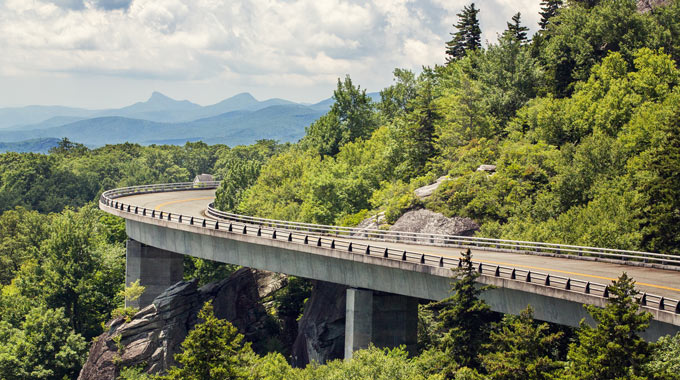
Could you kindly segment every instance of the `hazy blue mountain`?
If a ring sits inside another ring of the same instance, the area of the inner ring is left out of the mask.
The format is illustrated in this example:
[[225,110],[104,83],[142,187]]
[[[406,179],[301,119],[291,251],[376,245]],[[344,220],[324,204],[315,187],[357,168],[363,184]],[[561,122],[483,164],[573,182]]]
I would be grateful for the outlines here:
[[[3,114],[13,116],[7,120],[34,120],[55,113],[61,113],[34,123],[0,130],[0,141],[8,143],[19,143],[28,140],[66,137],[73,141],[90,146],[99,146],[111,143],[134,142],[144,144],[182,144],[187,141],[201,140],[210,143],[223,143],[231,146],[252,143],[259,139],[268,138],[286,142],[296,141],[304,135],[305,128],[329,110],[334,101],[331,97],[313,105],[305,105],[281,99],[258,100],[248,93],[242,93],[209,106],[201,106],[186,100],[178,101],[155,91],[148,100],[118,109],[94,111],[63,107],[25,107],[21,109],[0,109],[0,123]],[[373,100],[379,100],[379,93],[368,93]],[[36,114],[29,117],[31,111]]]
[[44,129],[59,126],[90,118],[89,117],[67,116],[56,116],[39,123],[26,125],[9,127],[4,129],[13,130],[21,130]]
[[27,107],[4,108],[0,108],[0,128],[19,127],[23,125],[41,123],[51,118],[64,116],[84,118],[94,116],[98,111],[77,108],[54,106],[25,106]]
[[0,153],[9,152],[14,152],[23,153],[27,152],[42,153],[46,153],[52,148],[57,146],[60,140],[56,138],[37,138],[39,139],[34,139],[23,141],[6,143],[0,142]]
[[305,128],[325,112],[296,104],[285,104],[272,106],[253,111],[243,110],[234,111],[189,122],[167,123],[113,116],[87,119],[57,127],[29,130],[0,130],[0,141],[13,142],[46,137],[61,138],[66,137],[73,141],[92,146],[99,146],[111,143],[134,142],[143,144],[160,143],[182,144],[187,141],[201,140],[212,143],[223,143],[231,146],[252,143],[259,139],[268,138],[283,142],[299,140],[304,134]]
[[100,117],[113,116],[130,118],[161,122],[173,122],[183,120],[190,120],[195,119],[191,116],[184,116],[191,114],[191,112],[203,108],[199,105],[185,100],[179,101],[168,97],[158,92],[153,92],[150,98],[144,102],[139,102],[132,105],[118,109],[107,110],[98,112],[96,116]]

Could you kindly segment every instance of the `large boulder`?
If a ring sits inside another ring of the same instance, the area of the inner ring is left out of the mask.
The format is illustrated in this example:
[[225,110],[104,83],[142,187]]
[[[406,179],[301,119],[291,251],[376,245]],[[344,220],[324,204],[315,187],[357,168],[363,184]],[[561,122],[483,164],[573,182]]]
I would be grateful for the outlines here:
[[298,336],[293,345],[291,361],[293,366],[300,367],[305,367],[308,363],[315,362],[322,364],[330,360],[344,358],[345,323],[346,309],[346,296],[347,286],[321,281],[315,281],[311,295],[305,304],[303,315],[299,322],[298,329]]
[[155,299],[152,304],[141,310],[127,323],[121,317],[109,322],[107,331],[97,338],[91,348],[89,356],[79,376],[80,380],[114,380],[121,368],[142,365],[146,372],[154,374],[164,373],[175,364],[174,355],[181,350],[181,344],[189,332],[198,321],[197,313],[206,301],[213,301],[215,315],[219,318],[227,318],[249,341],[254,342],[253,348],[258,351],[257,344],[267,341],[267,329],[263,328],[270,318],[260,300],[280,288],[285,282],[285,276],[267,272],[244,268],[237,271],[225,280],[198,288],[196,281],[180,282],[169,288]]
[[392,231],[413,232],[418,233],[451,235],[464,236],[472,236],[475,232],[479,230],[479,225],[473,220],[469,218],[459,217],[453,217],[449,218],[440,213],[438,213],[425,209],[420,209],[407,212],[398,219],[390,229]]

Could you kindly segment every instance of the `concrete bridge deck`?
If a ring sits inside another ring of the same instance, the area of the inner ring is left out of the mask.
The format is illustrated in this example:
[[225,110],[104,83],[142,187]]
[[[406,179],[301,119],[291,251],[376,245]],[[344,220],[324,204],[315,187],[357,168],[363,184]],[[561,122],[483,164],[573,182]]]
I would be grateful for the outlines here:
[[[504,252],[472,249],[474,261],[504,266],[527,269],[548,274],[607,284],[618,277],[623,272],[634,278],[640,291],[676,299],[680,298],[680,271],[659,269],[602,262],[563,258],[532,255],[510,252]],[[144,194],[118,198],[120,201],[149,209],[198,217],[206,217],[205,212],[208,204],[214,200],[216,190],[191,190],[174,192]],[[355,242],[378,245],[386,247],[422,253],[441,255],[453,258],[459,258],[463,249],[422,245],[387,242],[376,242],[359,239],[351,239]]]
[[[252,220],[240,215],[230,215],[206,208],[214,198],[216,183],[206,185],[178,184],[153,185],[111,190],[102,195],[99,208],[126,219],[126,231],[130,240],[128,244],[126,282],[140,279],[147,288],[146,305],[164,289],[182,278],[182,254],[349,286],[347,296],[346,355],[372,342],[379,346],[410,345],[414,344],[417,309],[415,299],[440,300],[450,295],[451,269],[458,265],[462,246],[487,245],[483,248],[473,248],[473,260],[482,274],[477,281],[496,287],[482,295],[494,311],[517,314],[529,304],[535,308],[535,319],[576,327],[583,318],[593,323],[582,304],[604,306],[607,301],[606,285],[625,271],[637,281],[638,288],[647,295],[643,297],[643,308],[655,318],[642,336],[654,340],[663,335],[680,332],[680,262],[673,257],[651,253],[619,251],[585,247],[547,247],[542,243],[498,241],[490,243],[472,237],[473,244],[457,238],[437,243],[430,234],[424,237],[425,243],[403,234],[396,239],[382,230],[368,239],[363,231],[337,232],[337,227],[295,224],[283,221]],[[535,254],[523,254],[506,248],[506,242],[531,251]],[[402,309],[384,313],[388,305],[400,305]],[[542,253],[551,250],[559,255],[546,256]],[[398,337],[398,331],[408,331],[407,336]],[[620,262],[610,262],[612,257],[620,257]],[[594,261],[599,249],[604,254]]]

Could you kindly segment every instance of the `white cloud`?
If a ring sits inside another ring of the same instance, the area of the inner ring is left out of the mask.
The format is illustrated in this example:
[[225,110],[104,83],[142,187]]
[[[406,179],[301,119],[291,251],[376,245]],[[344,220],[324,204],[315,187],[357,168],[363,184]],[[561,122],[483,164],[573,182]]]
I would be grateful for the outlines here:
[[[0,89],[5,82],[15,84],[40,78],[46,94],[36,94],[36,100],[26,99],[22,103],[39,103],[42,96],[56,96],[65,76],[73,77],[73,83],[111,83],[106,78],[120,78],[129,83],[139,83],[139,92],[165,88],[189,92],[182,98],[198,93],[204,102],[217,101],[237,91],[259,91],[261,97],[276,96],[309,100],[329,96],[337,78],[349,74],[363,87],[375,92],[390,83],[392,68],[403,67],[418,70],[423,65],[431,65],[444,62],[444,44],[450,37],[458,13],[467,0],[376,0],[372,2],[356,0],[6,0],[0,3]],[[515,11],[522,11],[526,25],[535,26],[539,4],[537,0],[494,0],[478,4],[485,39],[492,41]],[[17,100],[3,90],[0,94],[0,104]],[[205,86],[211,81],[221,83],[224,90],[218,94],[219,85]],[[200,86],[211,88],[210,93],[201,93]],[[89,99],[87,88],[83,88],[83,99]]]

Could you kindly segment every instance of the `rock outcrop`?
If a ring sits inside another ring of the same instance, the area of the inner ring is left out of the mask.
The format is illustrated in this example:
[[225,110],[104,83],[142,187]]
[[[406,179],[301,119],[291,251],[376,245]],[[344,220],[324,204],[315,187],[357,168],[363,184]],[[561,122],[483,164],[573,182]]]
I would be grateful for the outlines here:
[[637,3],[637,8],[639,12],[644,13],[649,11],[657,7],[662,6],[669,4],[669,0],[638,0]]
[[472,236],[475,232],[479,230],[479,225],[470,218],[456,217],[449,218],[440,213],[438,213],[425,209],[420,209],[407,212],[398,219],[390,229],[392,231],[397,231],[423,233],[452,235],[465,236]]
[[[152,304],[141,310],[127,324],[121,317],[108,323],[108,331],[97,338],[90,350],[89,356],[79,376],[80,380],[114,380],[121,368],[142,365],[148,373],[163,373],[175,363],[174,355],[180,351],[182,341],[197,322],[197,313],[206,301],[213,300],[215,315],[219,318],[227,318],[250,342],[265,342],[268,333],[265,327],[270,317],[261,302],[262,298],[279,289],[285,282],[285,276],[273,273],[242,268],[223,281],[207,285],[199,289],[195,281],[180,282],[169,288],[155,299]],[[258,351],[258,347],[254,344],[253,349]]]
[[423,199],[428,197],[432,195],[437,189],[441,184],[449,180],[450,180],[449,176],[443,176],[438,178],[435,183],[418,188],[413,191],[417,198]]
[[303,314],[298,326],[298,335],[292,349],[292,366],[303,367],[313,361],[322,364],[330,360],[344,358],[346,295],[347,286],[321,281],[315,281],[311,296],[306,302]]

